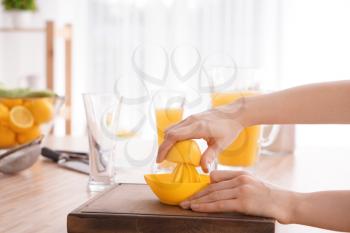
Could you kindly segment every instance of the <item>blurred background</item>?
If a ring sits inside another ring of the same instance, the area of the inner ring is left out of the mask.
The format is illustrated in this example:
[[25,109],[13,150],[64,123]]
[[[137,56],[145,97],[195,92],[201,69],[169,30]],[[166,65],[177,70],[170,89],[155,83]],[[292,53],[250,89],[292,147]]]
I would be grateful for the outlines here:
[[[202,62],[206,57],[216,53],[224,53],[235,59],[240,70],[254,70],[254,75],[250,75],[264,91],[271,91],[310,83],[350,79],[350,1],[343,0],[176,0],[36,0],[36,11],[10,12],[1,7],[0,16],[0,82],[12,86],[31,86],[46,87],[48,68],[53,75],[53,85],[56,92],[65,96],[67,85],[67,63],[71,74],[71,105],[64,110],[71,115],[71,134],[79,136],[87,133],[85,119],[82,113],[84,109],[81,94],[87,92],[112,92],[115,81],[122,76],[132,79],[140,74],[134,66],[140,44],[148,44],[150,52],[144,54],[141,58],[142,66],[157,74],[157,68],[167,65],[162,58],[162,51],[166,51],[168,56],[177,46],[188,46],[193,50],[179,59],[179,70],[191,61],[195,47],[198,51]],[[350,126],[336,125],[298,125],[296,132],[297,147],[325,146],[348,147]],[[53,40],[54,52],[47,54],[47,27],[47,22],[52,22],[57,30],[53,33],[58,39]],[[70,36],[72,57],[67,57],[67,36],[64,28],[68,25],[72,30]],[[65,135],[64,118],[57,122],[55,134]],[[47,66],[48,55],[52,57],[54,69]],[[172,73],[167,76],[168,81],[176,79],[176,74]],[[199,79],[199,73],[195,73],[193,80]]]

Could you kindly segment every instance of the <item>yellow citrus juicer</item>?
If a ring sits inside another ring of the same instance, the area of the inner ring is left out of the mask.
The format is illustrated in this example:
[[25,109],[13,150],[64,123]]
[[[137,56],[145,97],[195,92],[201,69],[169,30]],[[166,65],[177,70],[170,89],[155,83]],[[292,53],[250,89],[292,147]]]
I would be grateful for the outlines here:
[[177,164],[172,173],[162,174],[148,174],[144,176],[147,183],[153,192],[163,204],[176,205],[193,195],[208,185],[210,181],[210,179],[208,175],[199,174],[196,169],[200,164],[201,152],[196,142],[192,140],[187,140],[176,143],[167,155],[166,160]]

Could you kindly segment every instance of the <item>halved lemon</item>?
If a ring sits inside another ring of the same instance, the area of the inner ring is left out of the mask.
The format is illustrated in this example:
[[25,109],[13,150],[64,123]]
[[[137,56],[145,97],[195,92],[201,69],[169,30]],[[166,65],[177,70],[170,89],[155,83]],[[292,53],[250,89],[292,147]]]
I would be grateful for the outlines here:
[[199,147],[195,141],[191,140],[184,140],[186,141],[181,141],[176,143],[170,150],[167,155],[166,160],[176,163],[183,163],[190,164],[194,166],[199,166],[201,157],[201,152]]
[[14,132],[19,133],[24,132],[32,128],[34,124],[34,120],[33,116],[29,110],[26,107],[22,106],[16,106],[12,108],[9,115],[9,119],[10,127]]

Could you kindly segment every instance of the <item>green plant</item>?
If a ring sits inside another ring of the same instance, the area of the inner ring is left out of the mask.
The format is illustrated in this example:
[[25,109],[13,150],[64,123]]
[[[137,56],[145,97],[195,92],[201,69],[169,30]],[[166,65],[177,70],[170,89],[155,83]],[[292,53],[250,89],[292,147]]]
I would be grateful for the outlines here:
[[2,5],[4,6],[5,10],[11,11],[12,10],[25,10],[34,11],[37,9],[36,2],[35,0],[2,0]]

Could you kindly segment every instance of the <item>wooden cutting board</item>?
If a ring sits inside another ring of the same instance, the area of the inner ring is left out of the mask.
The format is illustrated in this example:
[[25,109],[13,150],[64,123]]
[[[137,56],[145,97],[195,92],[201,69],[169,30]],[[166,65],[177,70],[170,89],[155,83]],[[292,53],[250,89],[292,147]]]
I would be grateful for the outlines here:
[[224,214],[220,213],[214,214],[198,213],[188,210],[184,210],[178,207],[161,204],[150,190],[147,185],[139,184],[121,184],[113,187],[84,204],[69,214],[67,220],[68,233],[115,233],[119,232],[124,233],[173,233],[177,232],[190,233],[212,233],[216,232],[223,233],[233,232],[238,233],[273,233],[275,228],[275,220],[267,218],[243,215],[236,213],[228,213]]

